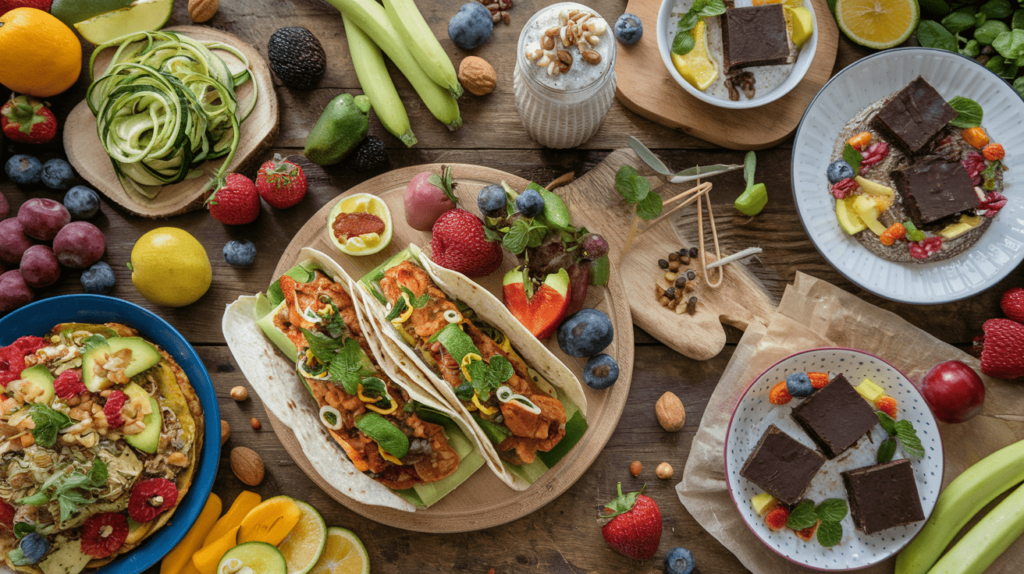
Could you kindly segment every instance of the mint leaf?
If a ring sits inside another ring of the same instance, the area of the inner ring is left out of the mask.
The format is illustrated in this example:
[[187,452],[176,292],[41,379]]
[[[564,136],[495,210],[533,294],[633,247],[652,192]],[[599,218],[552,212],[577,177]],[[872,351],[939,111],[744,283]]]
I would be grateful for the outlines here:
[[495,355],[490,360],[489,364],[482,361],[472,361],[466,366],[466,370],[472,379],[469,383],[476,391],[477,396],[484,400],[494,390],[510,379],[514,374],[514,370],[510,362],[504,357],[500,355]]
[[877,464],[883,464],[891,461],[895,453],[897,444],[894,438],[888,438],[881,443],[877,456]]
[[348,332],[348,327],[343,318],[337,306],[333,302],[329,302],[332,312],[329,317],[325,317],[325,321],[324,326],[330,336],[336,339],[339,338]]
[[18,540],[19,540],[27,535],[36,531],[36,525],[28,522],[19,522],[14,524],[13,532]]
[[637,204],[637,216],[645,221],[653,219],[657,217],[661,214],[663,207],[663,201],[660,195],[656,193],[648,193],[644,199]]
[[923,241],[926,237],[924,233],[916,228],[916,226],[909,220],[903,223],[907,233],[907,238],[909,241],[916,242]]
[[362,379],[361,384],[363,387],[362,394],[367,397],[371,397],[379,399],[374,405],[380,408],[390,408],[392,399],[383,380],[376,377],[367,377]]
[[859,169],[863,159],[863,155],[850,144],[846,142],[842,155],[843,159],[852,167],[855,174],[859,174]]
[[106,339],[103,335],[95,334],[83,339],[82,344],[81,353],[83,354],[92,349],[106,344]]
[[508,233],[504,237],[502,241],[504,247],[512,253],[517,255],[522,253],[527,247],[531,248],[539,246],[548,232],[547,226],[537,218],[532,220],[525,218],[515,220]]
[[38,403],[30,407],[31,416],[35,427],[31,431],[36,443],[44,447],[52,447],[56,442],[59,431],[73,425],[72,421],[68,415],[55,410],[44,404]]
[[896,435],[896,421],[892,417],[885,413],[881,411],[876,411],[877,416],[883,429],[891,436]]
[[981,105],[975,101],[961,96],[956,96],[948,102],[958,114],[949,124],[955,127],[963,129],[977,127],[981,126],[983,115],[983,109]]
[[628,203],[636,205],[646,197],[650,190],[649,182],[644,178],[640,177],[637,171],[632,166],[624,165],[617,171],[615,181],[616,189]]
[[909,454],[919,458],[924,456],[925,454],[922,444],[912,424],[907,420],[900,420],[895,423],[895,432],[905,451]]
[[337,339],[333,339],[321,334],[302,329],[302,332],[310,350],[316,359],[322,363],[326,364],[330,363],[338,349],[341,347],[341,341]]
[[838,545],[842,541],[843,533],[841,522],[836,521],[823,521],[818,528],[816,536],[819,543],[824,547],[830,547]]
[[357,394],[359,385],[363,378],[377,373],[368,358],[354,338],[347,338],[344,346],[329,362],[329,377],[332,382],[340,382],[346,393],[353,395]]
[[817,516],[823,523],[830,522],[839,522],[848,514],[848,506],[845,500],[837,498],[833,498],[825,500],[814,509]]
[[805,500],[793,508],[787,521],[786,526],[793,530],[802,530],[813,526],[817,523],[818,519],[813,501],[809,500]]
[[696,44],[695,39],[689,29],[685,30],[679,28],[673,40],[671,51],[678,55],[685,55],[691,52]]

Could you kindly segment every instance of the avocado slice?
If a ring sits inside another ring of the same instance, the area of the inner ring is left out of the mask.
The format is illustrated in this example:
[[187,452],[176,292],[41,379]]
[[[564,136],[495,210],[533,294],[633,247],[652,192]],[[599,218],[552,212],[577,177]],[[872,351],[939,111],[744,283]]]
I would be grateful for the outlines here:
[[107,378],[96,372],[105,373],[103,366],[108,360],[110,355],[129,350],[129,359],[124,371],[126,377],[131,378],[153,367],[161,361],[162,357],[158,350],[150,343],[139,337],[116,337],[107,340],[106,343],[94,346],[83,354],[83,382],[89,391],[98,392],[115,384]]
[[24,369],[21,373],[20,378],[31,383],[36,386],[41,388],[43,392],[41,399],[35,402],[50,405],[54,396],[54,386],[53,384],[54,378],[45,365],[40,364]]
[[145,399],[149,401],[152,412],[143,418],[143,422],[146,428],[140,433],[133,435],[125,435],[125,442],[137,449],[151,454],[156,452],[159,444],[160,435],[162,428],[162,417],[158,402],[153,398],[141,387],[133,382],[124,387],[123,392],[128,396],[129,400],[136,399]]

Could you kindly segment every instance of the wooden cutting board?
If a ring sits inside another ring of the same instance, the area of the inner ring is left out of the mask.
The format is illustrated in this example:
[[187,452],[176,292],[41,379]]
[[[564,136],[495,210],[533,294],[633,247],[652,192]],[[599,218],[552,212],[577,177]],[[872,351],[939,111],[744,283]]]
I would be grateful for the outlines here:
[[[589,427],[580,442],[552,469],[546,473],[526,491],[517,492],[506,486],[489,469],[481,468],[461,486],[430,508],[412,513],[363,504],[334,489],[315,471],[292,432],[268,411],[268,418],[282,443],[305,473],[330,496],[353,511],[372,520],[402,529],[427,532],[459,532],[480,530],[506,523],[531,513],[553,500],[574,484],[600,454],[615,428],[624,408],[632,377],[634,353],[633,333],[627,290],[620,278],[624,276],[613,264],[609,287],[593,287],[588,292],[586,306],[601,309],[612,319],[615,329],[614,341],[604,352],[614,356],[620,368],[619,378],[611,388],[599,391],[582,386],[588,402],[587,415]],[[425,171],[439,172],[441,166],[436,164],[403,168],[374,178],[354,187],[327,204],[302,227],[289,244],[277,266],[274,277],[281,275],[299,261],[299,252],[304,247],[311,247],[330,255],[356,280],[413,242],[429,253],[430,234],[412,229],[405,221],[403,200],[405,187],[416,174]],[[363,257],[343,255],[334,248],[327,234],[327,215],[337,202],[356,193],[368,193],[382,197],[389,207],[393,221],[393,238],[389,246],[380,253]],[[524,190],[528,182],[520,177],[489,168],[469,165],[452,165],[461,207],[477,213],[476,197],[481,187],[504,180],[517,189]],[[503,274],[517,264],[514,257],[506,252],[501,270],[477,282],[500,298]],[[564,355],[553,336],[546,344],[581,380],[585,360]],[[592,225],[591,215],[599,211],[574,213],[576,224]]]
[[818,34],[815,57],[803,80],[787,95],[774,102],[753,109],[737,110],[720,108],[698,100],[678,85],[664,65],[659,50],[656,29],[661,2],[653,0],[629,0],[626,11],[637,15],[645,25],[645,33],[639,42],[632,46],[619,45],[616,57],[617,95],[620,102],[630,110],[648,119],[727,148],[736,149],[762,149],[777,145],[794,131],[812,99],[830,78],[837,54],[839,31],[825,0],[812,0]]
[[[84,99],[72,110],[65,124],[64,135],[65,150],[69,161],[80,175],[98,191],[136,215],[152,218],[163,218],[201,208],[205,197],[203,190],[212,175],[225,159],[205,163],[203,176],[167,186],[152,200],[138,195],[131,195],[123,189],[115,174],[111,160],[102,147],[97,132],[96,119]],[[279,122],[278,104],[269,67],[256,48],[235,36],[209,27],[181,26],[165,29],[185,34],[197,40],[219,42],[234,47],[247,58],[251,66],[253,79],[237,89],[239,107],[243,109],[253,96],[253,82],[257,84],[258,96],[256,106],[241,127],[239,145],[228,171],[237,171],[268,149],[278,134]],[[101,74],[115,51],[111,49],[97,57],[94,71]],[[233,73],[243,68],[240,61],[225,52],[217,51]]]

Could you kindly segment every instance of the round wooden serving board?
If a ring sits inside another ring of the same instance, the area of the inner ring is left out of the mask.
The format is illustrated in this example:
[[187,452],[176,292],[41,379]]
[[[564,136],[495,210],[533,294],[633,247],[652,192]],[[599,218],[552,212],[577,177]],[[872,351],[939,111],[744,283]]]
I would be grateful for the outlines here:
[[[64,131],[65,150],[69,161],[80,175],[101,193],[136,215],[152,218],[168,217],[201,208],[204,198],[203,188],[208,184],[210,177],[223,162],[224,158],[204,164],[205,175],[165,187],[152,201],[140,196],[130,195],[123,189],[114,171],[113,165],[98,137],[96,119],[84,99],[69,114]],[[256,158],[271,145],[278,133],[279,121],[278,105],[270,70],[265,60],[253,46],[235,36],[209,27],[181,26],[165,29],[185,34],[196,40],[218,42],[235,47],[250,61],[252,79],[236,89],[240,108],[245,107],[253,93],[253,81],[258,85],[258,100],[250,116],[242,123],[238,148],[228,171],[237,171],[244,164]],[[97,57],[94,72],[103,73],[115,49],[109,49]],[[222,51],[217,51],[233,73],[242,69],[241,61]]]
[[[590,287],[585,306],[600,309],[609,315],[615,327],[615,340],[604,352],[615,358],[621,368],[618,380],[609,390],[597,391],[582,385],[587,401],[588,429],[578,444],[553,468],[546,473],[526,491],[517,492],[506,486],[486,467],[480,469],[462,485],[432,507],[412,513],[360,503],[331,488],[315,471],[292,432],[268,411],[268,417],[280,440],[302,470],[331,497],[358,514],[378,522],[406,530],[441,533],[474,531],[501,525],[532,513],[557,497],[577,481],[599,455],[613,432],[624,408],[632,377],[634,354],[633,331],[629,305],[618,268],[613,263],[609,287]],[[276,278],[300,261],[301,248],[311,247],[329,254],[356,280],[413,242],[429,253],[430,234],[412,229],[405,221],[404,188],[416,174],[424,171],[439,172],[441,167],[435,164],[409,167],[387,173],[360,184],[327,204],[297,233],[286,249],[274,273]],[[382,197],[388,205],[393,218],[393,238],[389,246],[378,254],[362,257],[343,255],[333,247],[328,236],[327,216],[337,201],[356,193],[368,193]],[[518,190],[524,189],[529,182],[519,177],[489,168],[460,164],[451,166],[461,207],[477,214],[476,197],[481,187],[504,180]],[[516,265],[515,258],[506,252],[502,269],[477,282],[500,297],[502,275]],[[585,360],[567,356],[559,348],[553,336],[546,344],[582,381]],[[579,212],[573,223],[590,227],[591,221]]]

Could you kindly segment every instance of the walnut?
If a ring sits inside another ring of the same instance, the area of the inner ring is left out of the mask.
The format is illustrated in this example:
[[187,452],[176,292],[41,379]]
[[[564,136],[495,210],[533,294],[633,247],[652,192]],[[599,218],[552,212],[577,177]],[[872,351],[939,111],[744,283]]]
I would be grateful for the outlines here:
[[480,96],[491,93],[495,88],[497,79],[495,69],[485,60],[475,56],[469,56],[462,60],[459,68],[458,77],[460,82],[466,90],[475,95]]

